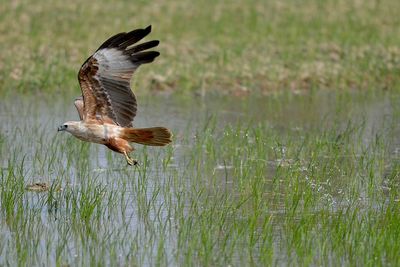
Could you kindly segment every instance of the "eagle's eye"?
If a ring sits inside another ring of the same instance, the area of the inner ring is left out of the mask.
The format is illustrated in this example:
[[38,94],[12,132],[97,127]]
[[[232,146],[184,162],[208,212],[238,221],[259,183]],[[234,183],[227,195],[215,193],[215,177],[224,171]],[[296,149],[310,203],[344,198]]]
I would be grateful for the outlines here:
[[64,125],[64,128],[67,129],[68,127],[68,125]]

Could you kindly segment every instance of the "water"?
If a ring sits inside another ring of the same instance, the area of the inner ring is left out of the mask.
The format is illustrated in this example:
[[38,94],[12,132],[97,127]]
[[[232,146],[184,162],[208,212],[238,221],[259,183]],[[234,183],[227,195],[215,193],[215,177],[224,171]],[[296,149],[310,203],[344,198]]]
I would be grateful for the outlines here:
[[[399,118],[399,95],[384,93],[377,94],[356,92],[344,93],[320,91],[309,95],[275,95],[245,98],[215,97],[193,98],[139,97],[138,112],[134,122],[135,127],[166,126],[174,133],[174,144],[165,148],[146,148],[137,144],[135,153],[142,165],[138,168],[127,166],[124,157],[96,144],[85,144],[65,133],[57,133],[57,127],[65,121],[79,119],[73,104],[74,97],[50,101],[37,97],[24,97],[0,101],[0,165],[4,176],[11,167],[23,186],[40,180],[62,188],[60,195],[49,197],[49,193],[24,192],[21,201],[28,225],[24,225],[23,233],[18,234],[4,211],[0,220],[0,264],[16,263],[26,249],[27,262],[52,265],[68,263],[85,264],[96,262],[96,256],[101,264],[153,265],[160,262],[167,265],[184,264],[188,261],[182,253],[190,240],[181,237],[190,234],[190,229],[182,229],[182,225],[195,228],[197,217],[191,213],[196,202],[206,206],[194,208],[200,211],[214,201],[224,203],[216,192],[228,192],[230,202],[242,198],[244,185],[238,184],[237,176],[244,167],[237,167],[234,157],[229,163],[225,157],[213,156],[212,140],[223,134],[227,126],[248,128],[264,125],[272,131],[296,140],[325,128],[336,127],[343,130],[351,123],[362,126],[362,143],[354,153],[362,155],[362,149],[376,141],[376,134],[391,144],[388,159],[395,161],[399,156],[399,126],[395,123]],[[303,165],[304,170],[308,169],[307,163],[287,156],[288,145],[267,141],[276,153],[266,159],[248,158],[242,165],[267,165],[263,184],[265,192],[270,192],[275,186],[274,176],[279,171],[297,162]],[[304,181],[314,190],[322,190],[327,198],[322,203],[332,203],[334,209],[340,208],[338,200],[348,177],[339,177],[337,181],[327,179],[325,184],[309,180]],[[271,202],[268,213],[277,221],[285,219],[287,189],[263,196]],[[273,239],[275,260],[285,262],[286,256],[279,253],[281,235],[277,234]],[[212,135],[197,149],[196,144],[210,128],[215,128]],[[239,253],[232,253],[233,262],[246,262]],[[203,160],[196,159],[197,151],[207,150]],[[202,263],[201,256],[193,254],[193,262]],[[22,248],[16,249],[17,242],[22,242]],[[341,154],[344,160],[352,155]],[[389,160],[386,167],[390,172],[391,164]],[[274,227],[282,229],[277,222]],[[1,208],[5,209],[4,199]],[[17,236],[24,239],[18,241]]]

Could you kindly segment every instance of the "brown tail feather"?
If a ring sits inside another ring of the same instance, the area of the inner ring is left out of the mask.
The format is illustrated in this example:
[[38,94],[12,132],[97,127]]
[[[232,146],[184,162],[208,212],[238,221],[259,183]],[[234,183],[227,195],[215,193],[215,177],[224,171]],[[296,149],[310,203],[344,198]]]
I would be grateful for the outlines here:
[[122,138],[130,142],[133,142],[145,145],[156,146],[164,146],[168,144],[172,141],[172,134],[167,128],[161,127],[154,127],[150,128],[141,128],[137,129],[131,128],[125,128],[122,132],[121,138]]

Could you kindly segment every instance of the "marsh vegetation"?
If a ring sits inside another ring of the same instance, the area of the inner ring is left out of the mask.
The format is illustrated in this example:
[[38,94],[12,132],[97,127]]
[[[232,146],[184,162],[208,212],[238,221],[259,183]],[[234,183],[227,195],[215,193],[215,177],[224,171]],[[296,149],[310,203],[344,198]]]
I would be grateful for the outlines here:
[[[73,107],[59,103],[30,107],[24,102],[24,111],[9,103],[1,102],[2,133],[0,185],[1,223],[0,227],[2,264],[115,265],[253,265],[288,264],[345,265],[398,263],[399,213],[399,117],[398,98],[384,94],[373,96],[354,94],[320,93],[312,96],[284,96],[242,100],[226,98],[211,98],[202,106],[178,106],[179,100],[153,97],[145,101],[136,125],[167,123],[175,133],[174,144],[162,150],[138,145],[136,153],[141,165],[137,167],[127,166],[123,158],[101,146],[83,143],[69,136],[58,134],[53,126],[64,119],[77,116]],[[26,192],[25,185],[38,181],[50,183],[50,190],[44,193]]]

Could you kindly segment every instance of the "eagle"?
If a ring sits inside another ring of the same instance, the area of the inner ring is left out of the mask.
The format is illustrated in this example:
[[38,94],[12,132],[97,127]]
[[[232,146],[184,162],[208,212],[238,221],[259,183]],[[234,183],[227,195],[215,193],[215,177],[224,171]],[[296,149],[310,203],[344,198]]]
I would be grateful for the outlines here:
[[152,146],[164,146],[172,142],[172,133],[166,127],[134,128],[132,123],[137,111],[137,103],[136,98],[130,87],[130,81],[135,71],[140,65],[153,62],[161,53],[149,50],[159,44],[159,40],[154,40],[137,44],[151,32],[151,25],[143,29],[136,29],[129,32],[124,32],[114,35],[108,39],[84,62],[79,71],[78,78],[82,94],[74,103],[81,121],[68,121],[58,127],[58,131],[66,131],[81,140],[94,143],[103,144],[113,151],[123,154],[129,165],[137,165],[138,161],[130,157],[130,153],[134,150],[130,142]]

